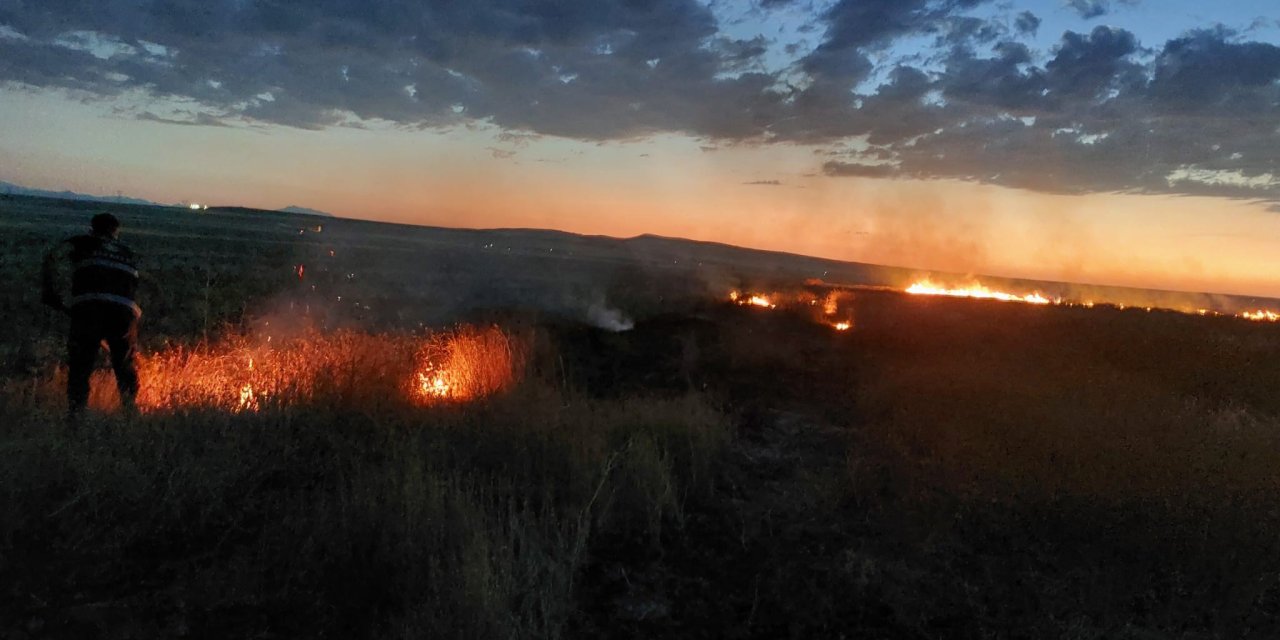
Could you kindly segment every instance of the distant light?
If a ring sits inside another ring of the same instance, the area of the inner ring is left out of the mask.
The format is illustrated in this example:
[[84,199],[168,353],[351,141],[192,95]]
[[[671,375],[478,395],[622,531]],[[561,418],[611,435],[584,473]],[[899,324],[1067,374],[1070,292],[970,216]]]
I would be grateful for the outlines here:
[[192,210],[201,210],[203,206],[197,203],[193,203],[188,206]]

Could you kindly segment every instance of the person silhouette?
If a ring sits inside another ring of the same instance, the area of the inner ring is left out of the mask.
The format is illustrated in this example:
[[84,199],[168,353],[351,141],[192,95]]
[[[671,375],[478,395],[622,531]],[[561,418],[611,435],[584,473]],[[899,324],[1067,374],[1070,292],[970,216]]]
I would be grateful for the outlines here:
[[[122,406],[128,415],[135,414],[139,380],[136,365],[138,326],[142,311],[136,300],[139,278],[135,257],[131,249],[119,240],[120,222],[114,215],[105,212],[92,216],[90,233],[71,237],[57,244],[45,254],[42,267],[42,303],[70,315],[67,354],[68,377],[67,382],[68,420],[76,425],[88,403],[91,377],[102,342],[107,344]],[[57,280],[58,265],[64,258],[71,264],[71,296],[68,303],[64,303]]]

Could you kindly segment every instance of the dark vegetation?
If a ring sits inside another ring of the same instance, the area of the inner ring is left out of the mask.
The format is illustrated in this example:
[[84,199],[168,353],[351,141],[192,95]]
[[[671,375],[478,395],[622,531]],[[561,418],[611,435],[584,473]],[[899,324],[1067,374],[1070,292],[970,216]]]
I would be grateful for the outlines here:
[[[29,391],[56,377],[60,323],[36,308],[33,247],[81,226],[84,212],[23,202],[0,211],[10,279],[0,295],[7,325],[0,418],[0,635],[7,637],[479,637],[1272,638],[1280,627],[1280,334],[1276,325],[1135,310],[1046,307],[861,292],[854,303],[855,330],[837,334],[800,311],[732,307],[682,272],[642,270],[601,257],[550,262],[537,251],[496,259],[483,236],[408,238],[377,226],[296,233],[309,218],[241,213],[229,217],[167,218],[146,209],[126,211],[131,238],[161,276],[162,298],[148,307],[149,348],[300,317],[325,326],[396,332],[457,320],[498,322],[532,336],[524,381],[506,394],[466,406],[335,411],[308,403],[251,413],[196,412],[146,415],[132,422],[103,414],[75,433],[62,426],[60,407]],[[633,330],[616,334],[584,325],[573,301],[599,292],[638,321]],[[292,269],[304,260],[316,264],[300,282]]]

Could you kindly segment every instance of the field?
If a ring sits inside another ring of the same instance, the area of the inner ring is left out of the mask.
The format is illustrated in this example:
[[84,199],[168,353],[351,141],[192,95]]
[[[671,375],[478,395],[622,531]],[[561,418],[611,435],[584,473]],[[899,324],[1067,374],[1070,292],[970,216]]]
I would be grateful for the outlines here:
[[[889,291],[844,292],[838,312],[854,326],[838,332],[802,301],[829,293],[803,284],[812,264],[724,257],[705,247],[682,250],[541,232],[435,230],[237,210],[200,213],[124,206],[125,235],[157,283],[144,291],[144,345],[156,400],[130,421],[114,410],[108,372],[95,377],[95,414],[77,430],[64,425],[59,385],[64,320],[38,307],[39,252],[56,238],[80,230],[96,206],[16,198],[0,202],[0,234],[8,277],[0,287],[0,385],[0,636],[8,638],[438,637],[1013,638],[1274,638],[1280,628],[1280,325],[1137,309],[1046,306],[908,295]],[[794,302],[773,309],[729,303],[728,290],[794,291]],[[432,372],[463,368],[481,362],[475,375],[436,382]],[[439,385],[483,391],[434,394]]]

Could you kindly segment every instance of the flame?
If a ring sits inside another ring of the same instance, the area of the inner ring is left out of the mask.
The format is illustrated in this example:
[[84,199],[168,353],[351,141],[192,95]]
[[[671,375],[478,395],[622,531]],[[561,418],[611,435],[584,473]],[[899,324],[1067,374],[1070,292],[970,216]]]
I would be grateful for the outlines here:
[[[177,346],[138,355],[141,384],[136,407],[144,413],[196,410],[213,410],[234,414],[265,411],[269,408],[311,403],[345,407],[434,405],[446,401],[452,403],[470,402],[502,392],[516,384],[523,369],[524,343],[496,327],[464,327],[423,335],[309,331],[297,336],[255,336],[236,334],[195,346]],[[108,372],[95,373],[91,405],[98,410],[112,410],[119,405]]]
[[[235,409],[236,412],[249,411],[257,411],[259,407],[254,388],[251,382],[245,382],[238,392],[238,404]],[[252,357],[248,357],[247,371],[252,373],[254,369],[254,362]]]
[[1280,313],[1269,310],[1259,309],[1260,310],[1242,312],[1239,316],[1244,319],[1257,322],[1276,322],[1280,321]]
[[951,289],[937,286],[927,280],[914,283],[905,290],[908,294],[925,295],[933,295],[1018,302],[1022,302],[1031,304],[1046,305],[1056,302],[1036,292],[1023,295],[1019,295],[990,289],[983,285],[976,283],[968,287]]
[[430,398],[445,398],[449,397],[452,387],[445,380],[443,375],[439,373],[419,373],[419,391],[422,396]]
[[257,411],[259,407],[257,401],[253,388],[252,383],[245,383],[241,388],[239,392],[239,402],[236,411],[238,412],[247,410],[252,411]]
[[491,395],[509,386],[513,381],[520,359],[515,346],[507,335],[495,327],[484,329],[461,327],[443,336],[427,342],[418,351],[419,370],[416,376],[416,391],[419,401],[429,404],[442,401],[468,401]]
[[729,297],[730,301],[743,306],[753,306],[771,309],[775,309],[778,305],[772,301],[771,298],[763,294],[744,294],[735,290],[730,292]]
[[830,292],[825,298],[823,304],[823,314],[829,316],[834,315],[838,312],[839,302],[839,297],[836,292]]
[[852,327],[852,323],[848,322],[837,322],[830,326],[839,331],[847,331]]
[[[928,280],[922,280],[911,285],[905,291],[911,294],[936,295],[1020,302],[1043,305],[1051,304],[1092,308],[1098,304],[1091,300],[1076,302],[1055,298],[1049,298],[1038,292],[1021,295],[992,290],[981,284],[974,284],[966,288],[950,289],[934,285]],[[1237,313],[1234,317],[1256,322],[1280,322],[1280,312],[1267,309],[1259,309]],[[1138,307],[1149,313],[1158,309],[1202,316],[1223,316],[1224,312],[1203,308],[1169,308],[1149,306]],[[1120,303],[1113,303],[1114,308],[1122,311],[1131,306]]]

